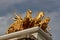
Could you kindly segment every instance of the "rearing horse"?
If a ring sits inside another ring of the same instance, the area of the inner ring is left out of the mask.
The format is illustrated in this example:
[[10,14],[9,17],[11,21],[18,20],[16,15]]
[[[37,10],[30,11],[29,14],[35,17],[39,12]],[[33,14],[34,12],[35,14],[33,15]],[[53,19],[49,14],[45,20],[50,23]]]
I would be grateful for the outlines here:
[[8,34],[14,32],[21,30],[23,30],[23,26],[22,28],[23,22],[21,16],[19,16],[15,14],[17,16],[14,18],[13,19],[15,22],[10,25],[10,27],[6,33]]

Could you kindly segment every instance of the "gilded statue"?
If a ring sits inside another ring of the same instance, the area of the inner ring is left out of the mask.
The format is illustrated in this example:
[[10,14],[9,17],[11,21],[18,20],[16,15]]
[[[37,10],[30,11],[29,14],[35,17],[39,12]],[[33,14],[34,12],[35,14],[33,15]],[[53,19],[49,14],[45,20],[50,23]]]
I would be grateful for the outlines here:
[[44,32],[47,32],[47,27],[49,31],[50,29],[50,27],[48,25],[50,21],[50,17],[45,17],[45,13],[42,11],[38,12],[37,16],[34,18],[33,19],[31,15],[32,13],[32,12],[29,8],[26,12],[26,15],[23,20],[21,17],[22,16],[20,16],[15,13],[15,15],[16,17],[11,19],[15,20],[14,21],[10,26],[8,29],[9,30],[5,33],[8,34],[14,32],[23,30],[28,28],[37,27],[37,26],[41,28]]

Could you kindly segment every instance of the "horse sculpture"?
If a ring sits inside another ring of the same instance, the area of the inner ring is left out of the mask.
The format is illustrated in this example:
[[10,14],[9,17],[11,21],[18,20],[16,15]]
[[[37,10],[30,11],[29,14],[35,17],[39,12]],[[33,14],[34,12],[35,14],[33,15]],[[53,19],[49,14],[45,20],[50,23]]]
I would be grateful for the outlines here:
[[11,24],[7,32],[6,31],[7,34],[10,33],[18,31],[23,30],[22,24],[23,26],[23,21],[21,17],[15,14],[17,16],[14,18],[13,19],[15,22]]

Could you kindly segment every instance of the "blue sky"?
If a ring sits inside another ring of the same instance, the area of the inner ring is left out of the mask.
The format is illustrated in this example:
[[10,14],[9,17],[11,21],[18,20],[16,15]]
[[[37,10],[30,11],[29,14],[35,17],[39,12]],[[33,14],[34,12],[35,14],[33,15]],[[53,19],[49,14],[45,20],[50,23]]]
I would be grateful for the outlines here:
[[4,34],[7,30],[7,29],[12,21],[11,17],[12,18],[13,17],[13,13],[16,8],[16,12],[18,13],[21,13],[23,18],[25,15],[25,13],[27,9],[31,9],[33,11],[33,15],[31,16],[35,16],[37,13],[36,12],[40,11],[44,11],[47,17],[48,15],[51,19],[51,20],[49,24],[49,25],[51,28],[50,32],[51,32],[53,36],[53,40],[60,40],[60,0],[0,0],[0,35]]

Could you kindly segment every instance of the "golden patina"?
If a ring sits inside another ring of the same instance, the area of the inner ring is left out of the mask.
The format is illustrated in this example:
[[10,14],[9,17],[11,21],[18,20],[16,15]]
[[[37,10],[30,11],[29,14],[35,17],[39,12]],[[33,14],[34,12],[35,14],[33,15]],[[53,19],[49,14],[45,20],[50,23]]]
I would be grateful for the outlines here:
[[44,17],[45,15],[46,14],[42,11],[38,12],[36,17],[34,18],[33,19],[31,15],[32,13],[32,12],[29,8],[26,12],[26,15],[23,20],[21,17],[22,16],[20,16],[15,13],[15,15],[16,17],[11,19],[15,20],[14,21],[10,26],[8,29],[9,30],[5,33],[8,34],[14,32],[23,30],[29,28],[33,27],[37,27],[37,26],[41,28],[44,32],[47,32],[46,28],[48,28],[50,31],[50,26],[49,28],[48,24],[50,20],[50,18],[48,17]]

